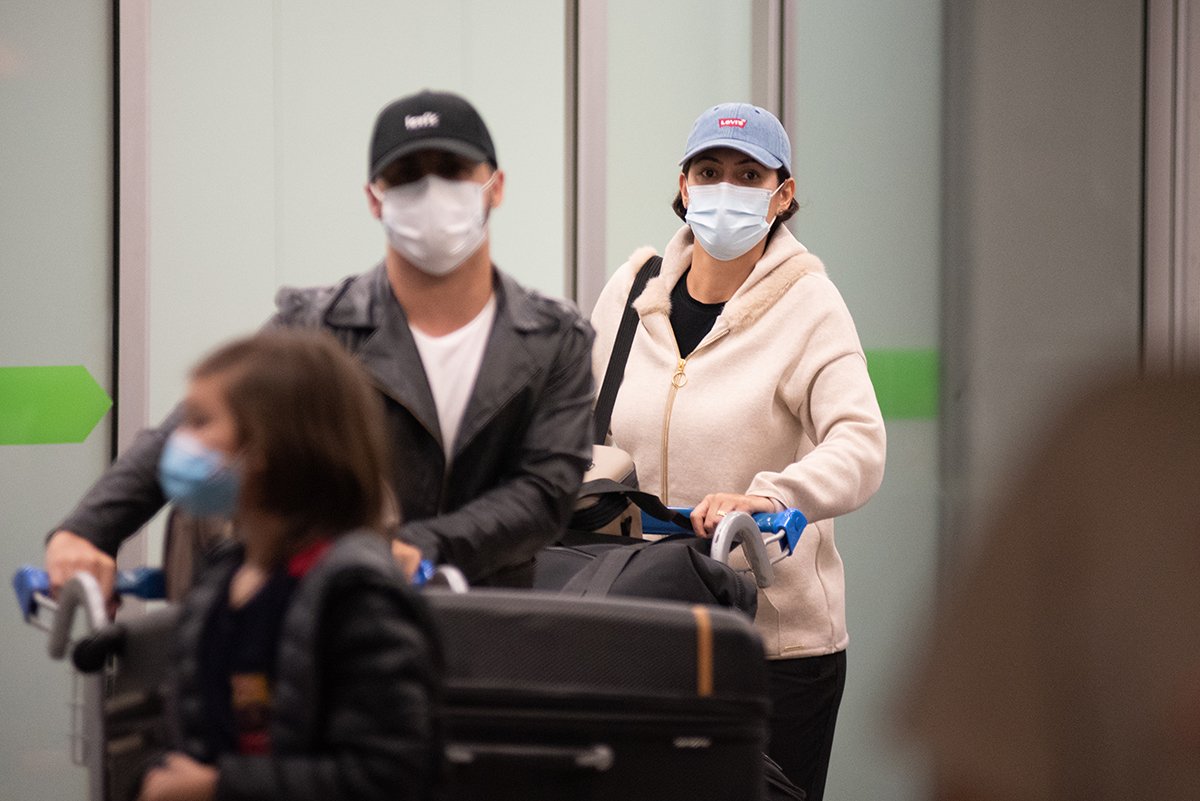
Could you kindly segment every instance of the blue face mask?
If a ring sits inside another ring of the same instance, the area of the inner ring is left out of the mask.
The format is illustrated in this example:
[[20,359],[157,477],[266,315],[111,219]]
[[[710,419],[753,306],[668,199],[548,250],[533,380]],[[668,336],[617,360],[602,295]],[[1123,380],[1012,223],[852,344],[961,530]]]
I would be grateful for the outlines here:
[[773,191],[721,182],[715,185],[688,186],[689,201],[685,217],[696,239],[707,253],[719,261],[730,261],[745,254],[767,235],[771,224],[766,218],[773,195],[782,188],[782,184]]
[[159,481],[167,498],[186,511],[197,516],[231,516],[235,510],[241,482],[240,472],[224,455],[205,446],[189,433],[176,430],[168,438],[159,460]]

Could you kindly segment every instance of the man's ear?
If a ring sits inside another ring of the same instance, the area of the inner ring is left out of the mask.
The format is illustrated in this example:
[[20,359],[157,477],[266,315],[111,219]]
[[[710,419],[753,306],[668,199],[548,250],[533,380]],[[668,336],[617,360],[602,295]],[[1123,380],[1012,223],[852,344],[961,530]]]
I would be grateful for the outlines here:
[[490,205],[492,209],[498,208],[502,203],[504,192],[505,174],[503,170],[497,169],[493,175],[492,180],[492,185],[489,191],[491,196]]
[[688,205],[688,197],[686,176],[682,172],[679,176],[679,191],[684,208],[686,209]]
[[368,206],[374,219],[380,219],[382,205],[380,199],[375,195],[372,184],[369,182],[363,186],[368,200]]

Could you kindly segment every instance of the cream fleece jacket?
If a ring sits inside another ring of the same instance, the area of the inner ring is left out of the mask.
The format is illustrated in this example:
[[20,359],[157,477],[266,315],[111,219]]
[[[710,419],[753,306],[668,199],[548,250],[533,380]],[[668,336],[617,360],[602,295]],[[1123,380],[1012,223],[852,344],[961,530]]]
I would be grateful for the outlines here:
[[[793,555],[776,565],[776,583],[759,593],[757,620],[769,658],[794,658],[838,652],[847,646],[843,563],[835,545],[833,519],[863,505],[881,485],[886,447],[884,426],[853,320],[822,264],[782,226],[773,236],[763,256],[692,354],[681,361],[669,321],[670,292],[691,262],[693,235],[684,225],[667,245],[660,275],[650,281],[635,304],[640,320],[611,422],[612,443],[632,453],[641,486],[674,506],[693,506],[710,492],[757,494],[802,511],[810,521]],[[596,335],[592,364],[598,386],[602,379],[633,277],[654,250],[645,247],[635,252],[606,285],[591,316]]]

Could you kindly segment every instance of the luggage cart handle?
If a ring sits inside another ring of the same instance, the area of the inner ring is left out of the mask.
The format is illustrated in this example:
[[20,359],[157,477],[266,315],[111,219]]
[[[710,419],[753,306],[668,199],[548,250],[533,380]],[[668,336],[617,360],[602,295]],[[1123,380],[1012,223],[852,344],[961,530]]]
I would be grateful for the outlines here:
[[50,589],[48,575],[44,570],[28,565],[18,568],[13,577],[12,582],[22,616],[27,622],[31,622],[31,618],[36,615],[39,605],[38,596],[49,598]]
[[[802,533],[808,522],[806,516],[798,509],[790,508],[779,512],[765,513],[755,513],[751,515],[760,532],[782,536],[765,538],[768,544],[778,541],[788,554],[792,553]],[[642,528],[645,533],[656,534],[677,534],[688,531],[672,524],[653,518],[643,513],[642,518]],[[681,507],[668,507],[686,517],[690,516],[692,509]]]
[[[53,613],[61,606],[50,597],[50,584],[47,572],[39,567],[24,565],[15,572],[12,581],[21,614],[27,623],[38,625],[37,616],[40,609]],[[115,589],[118,594],[131,596],[146,600],[161,600],[166,597],[164,571],[158,568],[140,567],[116,572]],[[412,583],[417,586],[445,586],[455,592],[466,592],[467,583],[462,573],[450,565],[436,566],[428,560],[422,560]],[[105,609],[102,602],[100,608]]]
[[[12,581],[22,615],[29,623],[40,607],[52,611],[56,607],[50,597],[50,585],[48,575],[42,568],[26,565],[16,570]],[[115,579],[115,591],[121,595],[129,595],[146,600],[157,600],[165,597],[163,570],[147,567],[140,567],[134,569],[117,571]]]
[[436,565],[430,560],[422,559],[412,579],[412,584],[417,587],[445,587],[455,593],[464,593],[468,591],[468,583],[463,573],[457,568],[449,564]]
[[727,565],[729,554],[736,544],[741,543],[743,553],[759,588],[770,587],[774,579],[772,559],[767,554],[765,542],[758,524],[748,512],[735,511],[726,515],[717,526],[712,539],[710,555],[715,560]]
[[[781,549],[786,549],[788,555],[792,554],[804,529],[808,523],[806,516],[797,508],[789,508],[779,512],[769,513],[757,513],[753,516],[761,531],[782,534],[780,539]],[[767,538],[767,543],[773,540]]]
[[82,608],[85,613],[89,632],[93,632],[106,625],[108,619],[105,601],[96,578],[88,573],[78,573],[65,583],[60,591],[54,616],[49,630],[48,643],[48,651],[51,658],[59,660],[64,657],[69,642],[76,609]]
[[[791,554],[807,522],[806,517],[797,509],[791,508],[779,512],[751,514],[739,511],[726,515],[717,526],[712,537],[710,557],[727,565],[729,554],[736,545],[741,544],[745,558],[759,588],[770,587],[774,579],[773,563]],[[662,522],[643,514],[643,532],[654,534],[678,534],[682,529],[672,524]],[[776,542],[780,543],[780,553],[772,557],[767,549]],[[691,509],[679,508],[673,510],[689,517]]]

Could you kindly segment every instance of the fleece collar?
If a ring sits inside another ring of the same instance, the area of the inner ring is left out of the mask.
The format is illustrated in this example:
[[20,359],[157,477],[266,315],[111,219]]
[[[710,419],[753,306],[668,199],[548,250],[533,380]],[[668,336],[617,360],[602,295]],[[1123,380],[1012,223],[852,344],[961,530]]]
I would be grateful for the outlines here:
[[[826,273],[823,264],[798,241],[786,227],[781,226],[774,234],[764,254],[742,285],[724,306],[721,318],[731,331],[747,327],[762,315],[798,281],[808,273]],[[660,274],[648,282],[634,306],[641,318],[658,313],[670,316],[670,292],[691,263],[694,239],[691,229],[685,225],[680,228],[666,247]],[[655,252],[651,247],[638,249],[630,258],[632,264],[639,267]]]

